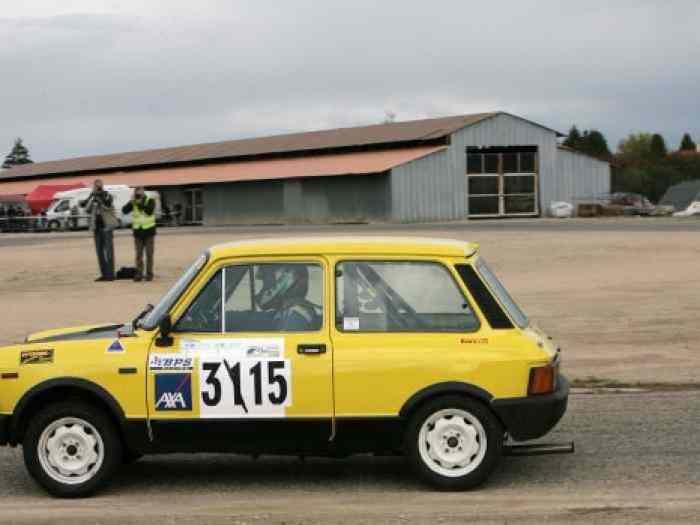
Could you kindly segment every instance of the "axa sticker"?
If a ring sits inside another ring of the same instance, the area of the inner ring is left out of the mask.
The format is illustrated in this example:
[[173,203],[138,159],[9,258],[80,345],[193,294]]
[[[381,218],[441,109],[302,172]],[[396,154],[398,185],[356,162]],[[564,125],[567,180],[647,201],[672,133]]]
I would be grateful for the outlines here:
[[194,357],[182,354],[151,354],[149,360],[149,369],[155,371],[191,371],[193,367]]
[[181,351],[196,352],[198,357],[200,418],[234,418],[285,417],[287,407],[292,406],[292,368],[291,361],[285,358],[284,338],[238,338],[236,339],[219,339],[189,340],[181,342]]
[[106,352],[109,353],[121,353],[125,352],[125,350],[122,344],[119,340],[120,339],[115,339],[107,348]]
[[169,373],[155,375],[155,411],[192,411],[192,398],[191,377],[191,373]]

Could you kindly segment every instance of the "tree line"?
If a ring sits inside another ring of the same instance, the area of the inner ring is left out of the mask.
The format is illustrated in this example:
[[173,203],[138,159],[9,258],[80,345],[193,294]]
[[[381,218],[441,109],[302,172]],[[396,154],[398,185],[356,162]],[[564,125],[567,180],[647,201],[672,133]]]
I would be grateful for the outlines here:
[[610,162],[612,175],[611,192],[629,192],[642,194],[654,202],[658,202],[668,188],[680,182],[692,179],[700,179],[700,154],[695,143],[689,133],[684,134],[677,149],[669,150],[663,135],[656,133],[634,133],[619,142],[616,153],[610,151],[606,138],[601,132],[595,129],[581,131],[573,125],[562,145]]

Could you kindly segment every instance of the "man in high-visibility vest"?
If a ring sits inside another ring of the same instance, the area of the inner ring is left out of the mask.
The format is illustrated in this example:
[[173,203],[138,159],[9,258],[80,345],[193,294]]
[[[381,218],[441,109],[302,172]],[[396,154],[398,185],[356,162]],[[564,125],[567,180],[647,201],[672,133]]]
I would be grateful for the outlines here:
[[135,245],[136,258],[136,274],[133,280],[139,282],[144,278],[144,250],[146,255],[146,264],[145,281],[152,281],[154,276],[153,270],[154,262],[154,251],[156,230],[155,201],[152,197],[147,196],[144,187],[137,187],[134,191],[133,199],[121,209],[124,214],[132,213],[132,227]]

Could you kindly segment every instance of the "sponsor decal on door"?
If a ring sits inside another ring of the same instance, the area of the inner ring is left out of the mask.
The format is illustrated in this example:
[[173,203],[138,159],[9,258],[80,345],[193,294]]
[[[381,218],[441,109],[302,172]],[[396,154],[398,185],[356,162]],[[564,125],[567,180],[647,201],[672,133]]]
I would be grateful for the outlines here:
[[193,340],[182,341],[181,350],[189,352],[196,352],[199,360],[199,372],[200,418],[241,418],[284,417],[286,408],[292,405],[292,379],[291,360],[285,359],[284,338],[242,338],[240,339],[211,339],[199,341]]
[[192,398],[191,377],[191,373],[167,373],[155,375],[155,411],[192,411]]

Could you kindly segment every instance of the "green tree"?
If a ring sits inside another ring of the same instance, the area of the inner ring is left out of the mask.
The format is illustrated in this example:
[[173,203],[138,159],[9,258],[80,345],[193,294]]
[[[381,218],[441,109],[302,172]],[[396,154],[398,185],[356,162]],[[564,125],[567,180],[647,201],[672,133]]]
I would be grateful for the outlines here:
[[685,133],[682,138],[679,150],[682,151],[696,151],[696,143],[692,139],[689,133]]
[[607,141],[603,134],[600,131],[593,129],[585,131],[584,135],[581,139],[578,148],[583,152],[599,158],[610,158],[611,156]]
[[630,161],[636,161],[645,160],[650,157],[652,135],[648,133],[633,133],[619,143],[618,148],[619,155],[624,159]]
[[650,143],[650,154],[652,158],[656,159],[660,159],[665,158],[668,154],[667,148],[665,142],[663,138],[660,134],[656,133],[652,135]]
[[17,165],[27,164],[33,162],[30,157],[28,149],[24,145],[21,138],[17,138],[12,149],[5,159],[2,165],[2,168],[7,169]]
[[581,134],[576,126],[577,125],[573,125],[569,131],[566,139],[564,140],[563,145],[572,148],[577,148],[581,140]]

